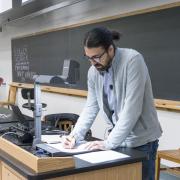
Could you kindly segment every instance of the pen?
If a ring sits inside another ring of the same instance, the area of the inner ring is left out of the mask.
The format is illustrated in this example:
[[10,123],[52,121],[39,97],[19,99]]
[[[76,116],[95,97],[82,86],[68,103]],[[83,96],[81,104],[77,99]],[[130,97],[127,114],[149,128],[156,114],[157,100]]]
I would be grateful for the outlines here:
[[74,136],[67,136],[66,139],[69,143],[70,149],[74,146],[74,143],[73,142]]
[[67,136],[66,139],[67,141],[71,142],[73,140],[74,136]]

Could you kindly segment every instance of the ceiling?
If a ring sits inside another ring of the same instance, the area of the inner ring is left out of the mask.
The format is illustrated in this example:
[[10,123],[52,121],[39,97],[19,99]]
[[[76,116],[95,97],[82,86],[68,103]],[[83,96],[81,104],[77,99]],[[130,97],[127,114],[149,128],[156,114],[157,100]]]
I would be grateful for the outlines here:
[[27,20],[28,18],[32,18],[49,12],[55,10],[68,6],[72,5],[73,4],[78,3],[85,0],[30,0],[30,2],[28,3],[24,3],[24,5],[20,6],[19,6],[17,2],[17,5],[13,5],[14,8],[0,14],[0,26],[1,30],[3,25],[18,21],[23,20]]

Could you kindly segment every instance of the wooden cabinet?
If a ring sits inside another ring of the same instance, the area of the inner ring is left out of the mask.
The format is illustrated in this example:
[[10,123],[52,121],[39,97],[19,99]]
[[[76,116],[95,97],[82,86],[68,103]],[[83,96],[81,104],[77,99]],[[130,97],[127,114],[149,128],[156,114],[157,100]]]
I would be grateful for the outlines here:
[[134,163],[132,164],[124,165],[108,168],[97,170],[86,172],[75,174],[67,176],[52,178],[51,178],[47,180],[141,180],[142,178],[142,173],[141,168],[142,170],[142,164],[140,163]]
[[1,161],[1,166],[0,170],[1,168],[0,173],[1,173],[0,180],[26,180],[26,178],[25,178],[18,173],[10,167],[4,163],[2,162]]
[[[87,172],[79,173],[67,176],[58,177],[54,178],[50,178],[49,180],[84,180],[84,179],[88,180],[92,180],[92,179],[96,180],[100,179],[105,180],[125,180],[123,179],[130,180],[141,180],[142,174],[141,175],[141,170],[142,166],[140,162],[139,163],[135,163],[131,164],[108,168],[97,170]],[[28,180],[6,164],[4,162],[0,162],[1,166],[0,171],[0,180]]]

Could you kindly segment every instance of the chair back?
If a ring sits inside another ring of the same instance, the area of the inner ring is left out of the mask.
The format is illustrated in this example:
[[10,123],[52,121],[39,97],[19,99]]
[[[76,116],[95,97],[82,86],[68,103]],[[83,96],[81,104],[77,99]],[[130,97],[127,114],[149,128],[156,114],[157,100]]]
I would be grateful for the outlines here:
[[[79,115],[72,113],[58,113],[56,114],[51,114],[44,116],[44,119],[45,123],[53,127],[54,126],[55,128],[59,128],[60,130],[65,131],[68,133],[70,133],[75,125],[79,117]],[[92,138],[92,133],[90,129],[86,134],[85,137],[86,141],[87,140]]]
[[21,94],[24,99],[34,99],[34,88],[22,88],[21,90]]
[[50,114],[45,116],[44,118],[46,123],[48,123],[50,125],[60,129],[61,130],[65,131],[70,133],[72,129],[77,121],[77,120],[79,117],[79,115],[71,113],[58,113],[56,114]]
[[[34,102],[31,102],[31,100],[34,100],[34,88],[22,88],[21,91],[22,98],[28,100],[28,102],[23,104],[22,107],[28,109],[32,111],[34,111],[35,107],[35,106]],[[42,103],[42,108],[45,108],[47,105],[48,104]]]

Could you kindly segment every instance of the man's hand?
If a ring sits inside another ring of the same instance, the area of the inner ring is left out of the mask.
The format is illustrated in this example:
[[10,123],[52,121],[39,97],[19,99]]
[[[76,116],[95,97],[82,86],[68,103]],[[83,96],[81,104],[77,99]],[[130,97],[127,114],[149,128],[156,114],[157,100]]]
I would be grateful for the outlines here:
[[94,150],[98,149],[101,150],[105,150],[106,149],[104,143],[104,141],[93,141],[85,143],[88,145],[84,147],[86,148],[84,149],[90,150]]
[[75,145],[75,138],[71,136],[63,136],[62,139],[63,147],[67,149],[72,149]]

